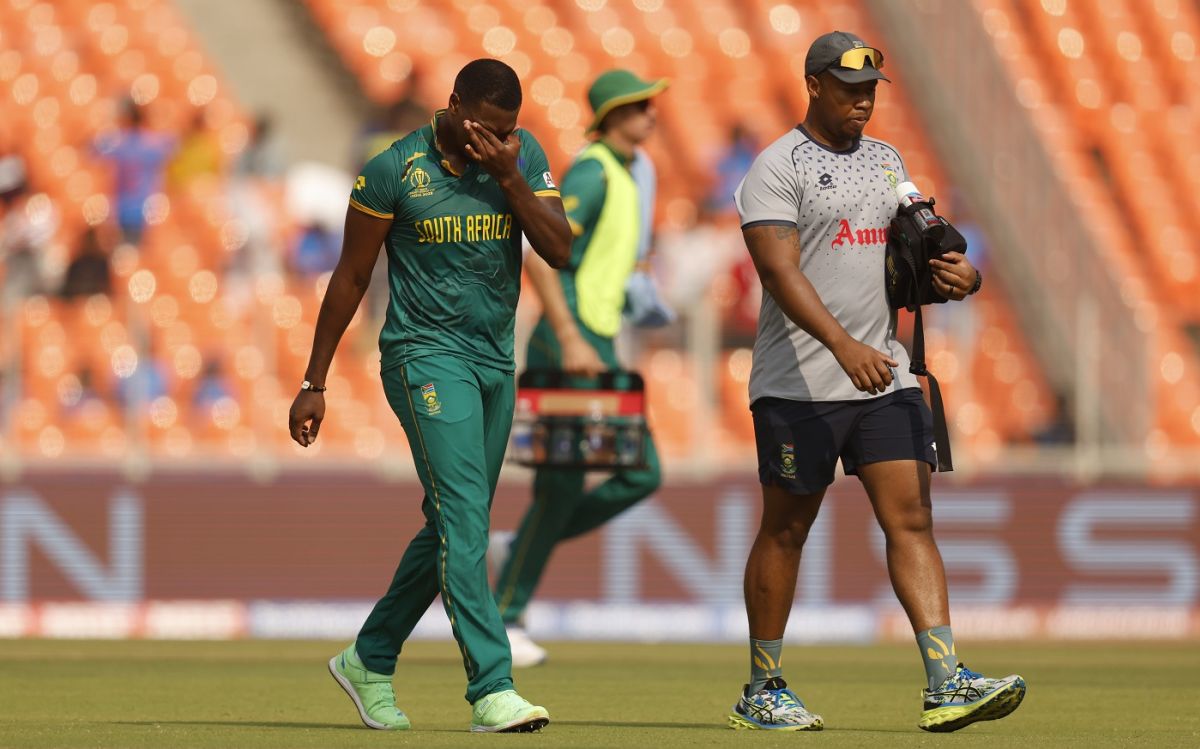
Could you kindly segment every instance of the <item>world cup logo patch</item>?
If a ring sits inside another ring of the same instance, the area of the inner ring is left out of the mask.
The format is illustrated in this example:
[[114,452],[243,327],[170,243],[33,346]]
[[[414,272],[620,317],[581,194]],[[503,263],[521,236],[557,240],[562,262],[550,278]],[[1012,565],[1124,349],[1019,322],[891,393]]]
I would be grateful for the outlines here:
[[427,410],[428,415],[433,416],[440,414],[442,409],[435,386],[432,382],[421,387],[421,394]]
[[408,174],[407,180],[413,189],[409,194],[410,197],[426,197],[433,194],[433,189],[429,187],[431,180],[430,174],[420,167],[414,167]]
[[781,471],[781,476],[786,479],[796,479],[796,469],[794,443],[785,443],[781,445],[780,457]]

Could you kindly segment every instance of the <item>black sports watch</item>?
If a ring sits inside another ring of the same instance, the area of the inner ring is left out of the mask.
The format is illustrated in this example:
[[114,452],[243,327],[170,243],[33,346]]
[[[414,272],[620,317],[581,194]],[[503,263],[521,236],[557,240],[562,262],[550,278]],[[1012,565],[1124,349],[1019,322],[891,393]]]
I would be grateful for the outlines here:
[[980,270],[976,269],[976,274],[977,274],[975,282],[971,289],[968,292],[968,296],[976,294],[980,290],[982,283],[982,274]]

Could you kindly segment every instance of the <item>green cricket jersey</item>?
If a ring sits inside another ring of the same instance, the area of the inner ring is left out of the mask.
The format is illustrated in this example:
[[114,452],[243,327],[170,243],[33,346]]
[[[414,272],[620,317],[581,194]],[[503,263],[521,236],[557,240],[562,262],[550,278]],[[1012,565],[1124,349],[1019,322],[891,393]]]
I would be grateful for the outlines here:
[[[510,372],[514,371],[513,346],[515,311],[520,289],[521,257],[521,230],[500,187],[488,173],[473,163],[461,176],[453,173],[435,144],[435,121],[394,143],[365,166],[351,193],[350,204],[360,211],[393,221],[387,239],[390,301],[380,340],[383,370],[431,354],[449,354]],[[559,196],[543,149],[531,133],[517,129],[521,144],[518,166],[536,196]]]
[[591,236],[604,203],[606,195],[606,184],[603,166],[596,159],[586,159],[574,163],[563,178],[562,190],[564,206],[574,237],[572,245],[572,255],[570,265],[576,267],[581,263],[584,252],[591,242]]

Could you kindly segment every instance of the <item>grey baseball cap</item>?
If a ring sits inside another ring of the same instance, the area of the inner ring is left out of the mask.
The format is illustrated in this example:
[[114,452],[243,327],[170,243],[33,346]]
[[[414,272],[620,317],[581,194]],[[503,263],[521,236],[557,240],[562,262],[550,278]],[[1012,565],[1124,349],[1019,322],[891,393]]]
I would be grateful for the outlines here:
[[[870,61],[866,62],[858,69],[840,65],[841,58],[846,52],[860,48],[871,48],[862,38],[849,32],[833,31],[818,37],[811,45],[805,60],[805,75],[815,75],[827,71],[843,82],[852,84],[875,80],[884,80],[890,82]],[[883,59],[880,51],[878,58],[881,66]]]

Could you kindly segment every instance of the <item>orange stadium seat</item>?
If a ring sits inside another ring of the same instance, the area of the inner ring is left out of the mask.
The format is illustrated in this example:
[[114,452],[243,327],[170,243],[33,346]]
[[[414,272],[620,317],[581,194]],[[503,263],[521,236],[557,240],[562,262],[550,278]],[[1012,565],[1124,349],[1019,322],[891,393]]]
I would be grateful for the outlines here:
[[[807,105],[802,73],[806,42],[828,28],[854,28],[876,39],[865,2],[784,4],[765,0],[613,0],[481,0],[477,2],[386,2],[382,0],[305,0],[304,5],[371,100],[384,105],[406,90],[412,69],[420,70],[421,98],[444,97],[446,82],[466,60],[486,54],[512,63],[527,84],[522,124],[537,133],[560,174],[584,140],[587,83],[602,68],[619,65],[674,81],[660,104],[661,135],[648,146],[660,174],[660,223],[677,227],[692,222],[712,182],[712,169],[732,125],[748,124],[764,144],[796,123]],[[225,272],[238,228],[217,181],[167,195],[169,210],[148,232],[142,252],[117,263],[112,300],[65,305],[30,299],[21,317],[24,392],[17,418],[20,450],[35,458],[75,452],[103,456],[141,439],[154,456],[243,455],[257,444],[289,457],[294,451],[280,430],[291,395],[275,374],[304,369],[319,299],[317,284],[264,281],[235,301]],[[1108,240],[1096,251],[1111,253],[1193,316],[1200,315],[1199,273],[1180,275],[1175,237],[1200,230],[1194,204],[1200,169],[1173,174],[1174,164],[1200,162],[1200,149],[1177,136],[1195,126],[1200,83],[1185,71],[1200,35],[1194,3],[1156,3],[1153,11],[1119,0],[1108,11],[1071,3],[1062,17],[1049,14],[1037,0],[977,0],[977,8],[1006,18],[1020,54],[1007,58],[1016,75],[1038,80],[1045,91],[1066,91],[1058,117],[1039,119],[1047,141],[1071,147],[1063,159],[1065,178],[1094,209]],[[84,228],[107,218],[110,173],[91,148],[97,134],[116,125],[119,103],[129,95],[147,103],[154,126],[181,134],[198,105],[209,108],[209,125],[221,136],[245,125],[246,117],[170,0],[11,0],[0,7],[0,114],[13,133],[35,188],[53,198],[63,218],[57,242],[71,248]],[[945,363],[943,379],[951,406],[963,440],[975,446],[1028,439],[1050,415],[1054,400],[998,283],[978,303],[979,341],[931,340],[930,353]],[[698,424],[701,379],[678,350],[657,349],[644,356],[653,422],[667,456],[691,455],[698,425],[714,428],[723,444],[745,448],[750,433],[746,399],[746,351],[731,350],[720,357],[714,423]],[[366,458],[404,447],[404,436],[378,389],[378,355],[361,319],[351,331],[331,377],[355,397],[340,403],[321,446],[322,454]],[[899,146],[914,181],[949,205],[949,184],[911,104],[902,71],[891,71],[895,84],[881,94],[872,133]],[[137,335],[169,371],[167,400],[127,423],[113,396],[119,347],[136,344]],[[1168,117],[1132,116],[1133,126],[1147,132],[1143,171],[1125,142],[1093,122],[1137,97],[1184,109]],[[198,412],[191,405],[201,367],[215,357],[223,363],[236,408]],[[94,374],[101,405],[58,422],[67,377],[85,365]],[[1169,433],[1196,436],[1191,420],[1164,406],[1160,418]],[[279,185],[264,185],[262,194],[285,238]],[[1084,52],[1071,58],[1060,51],[1060,34],[1068,27],[1080,34]],[[1129,34],[1139,34],[1141,57],[1128,68]],[[154,289],[138,302],[130,291],[148,277]],[[1104,184],[1091,153],[1101,154],[1113,182]],[[1134,234],[1125,231],[1118,210],[1130,209]],[[1153,79],[1144,93],[1133,88],[1146,75]],[[1059,65],[1032,65],[1033,59],[1053,59]],[[1181,178],[1194,189],[1174,189]]]
[[[61,218],[57,241],[71,249],[86,226],[104,221],[108,215],[108,169],[94,156],[91,145],[97,134],[115,124],[119,103],[128,96],[146,105],[153,125],[179,132],[198,105],[210,108],[213,128],[237,126],[241,118],[170,0],[59,0],[53,3],[16,0],[0,10],[0,82],[8,95],[0,103],[0,116],[11,126],[34,190],[44,190],[56,204]],[[220,272],[220,228],[200,220],[223,195],[221,190],[205,195],[171,196],[169,212],[148,229],[144,252],[115,264],[113,299],[95,298],[67,305],[38,298],[28,300],[23,318],[23,363],[24,397],[18,444],[28,457],[57,457],[64,454],[116,456],[129,444],[120,408],[113,398],[126,347],[136,344],[131,329],[146,330],[149,349],[175,350],[164,342],[171,324],[157,325],[163,316],[189,320],[199,316],[185,280],[172,271],[172,251],[182,244],[200,245],[208,268]],[[89,371],[98,400],[83,408],[68,408],[79,372]],[[130,300],[129,280],[139,269],[150,272],[157,283],[144,301]],[[174,376],[168,400],[183,401],[189,393],[190,378]],[[220,336],[209,336],[215,350],[230,339],[231,320]],[[160,412],[148,418],[164,424],[170,421]],[[166,430],[151,423],[150,437]],[[146,415],[133,420],[141,430]]]
[[1031,111],[1054,159],[1061,163],[1065,182],[1079,197],[1095,230],[1096,250],[1119,268],[1121,277],[1134,279],[1154,311],[1164,349],[1191,364],[1169,375],[1153,362],[1147,364],[1159,389],[1156,423],[1167,438],[1182,445],[1200,442],[1200,420],[1190,417],[1199,405],[1193,348],[1183,341],[1183,326],[1200,320],[1200,261],[1192,238],[1200,226],[1194,169],[1197,81],[1186,73],[1195,57],[1200,31],[1196,4],[1183,2],[1135,3],[1123,0],[1101,3],[1046,3],[1039,0],[977,0],[976,5],[1015,81],[1037,81],[1044,91],[1058,91],[1065,95],[1043,97],[1040,107]]

